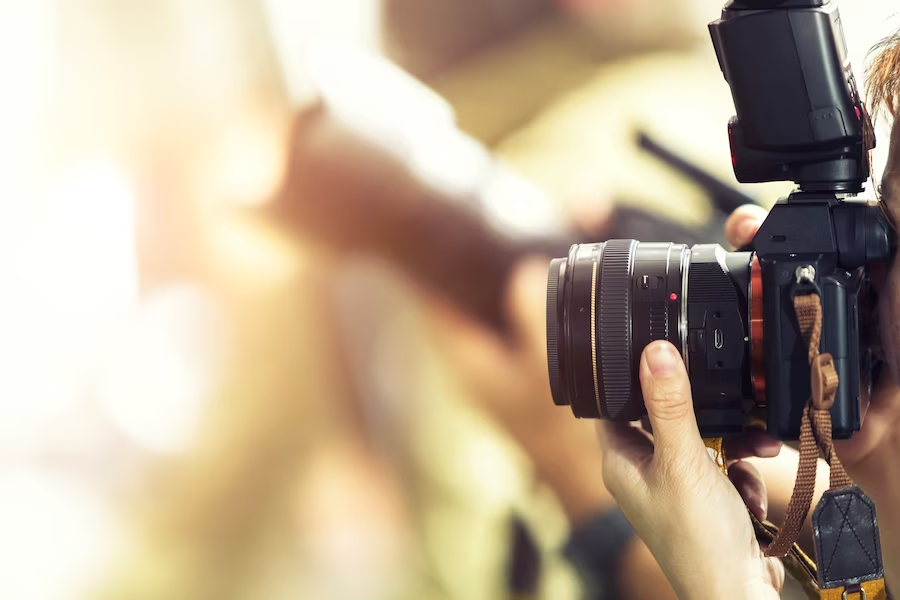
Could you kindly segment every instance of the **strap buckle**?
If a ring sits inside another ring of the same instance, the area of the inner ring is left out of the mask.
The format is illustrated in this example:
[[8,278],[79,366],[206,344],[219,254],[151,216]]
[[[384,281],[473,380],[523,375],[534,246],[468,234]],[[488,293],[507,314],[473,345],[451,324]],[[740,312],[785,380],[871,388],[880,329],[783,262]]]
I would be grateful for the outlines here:
[[850,596],[847,594],[852,594],[854,595],[859,594],[861,600],[868,600],[867,594],[865,589],[859,586],[859,589],[855,591],[849,592],[845,589],[842,595],[842,600],[849,600]]
[[812,294],[817,294],[821,299],[822,295],[820,287],[816,281],[817,273],[814,265],[800,265],[795,272],[795,281],[790,290],[790,296],[792,301],[798,296],[802,296]]
[[797,285],[805,283],[807,284],[815,282],[816,276],[816,269],[811,265],[807,265],[798,267],[795,272],[796,281]]

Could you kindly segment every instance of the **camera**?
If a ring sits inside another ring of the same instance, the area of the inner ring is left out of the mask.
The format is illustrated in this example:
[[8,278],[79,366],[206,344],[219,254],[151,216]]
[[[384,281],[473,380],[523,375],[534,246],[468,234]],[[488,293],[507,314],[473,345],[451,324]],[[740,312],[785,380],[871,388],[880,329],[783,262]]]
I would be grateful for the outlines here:
[[668,340],[679,350],[689,374],[699,428],[703,437],[730,437],[764,420],[769,434],[786,441],[799,439],[802,413],[810,395],[809,350],[801,334],[791,298],[802,281],[814,282],[820,292],[823,320],[820,350],[832,355],[840,382],[831,412],[834,439],[847,439],[860,429],[860,406],[869,392],[875,363],[871,347],[873,294],[868,268],[891,257],[897,241],[878,203],[859,198],[869,177],[869,153],[875,144],[873,128],[852,73],[838,8],[831,0],[731,0],[709,27],[721,70],[731,90],[736,113],[727,126],[735,175],[740,183],[790,181],[797,185],[792,194],[776,203],[750,246],[731,253],[718,245],[618,240],[572,246],[567,257],[551,261],[547,294],[547,336],[550,385],[555,404],[570,407],[576,417],[636,421],[646,414],[637,373],[643,348],[655,340]]

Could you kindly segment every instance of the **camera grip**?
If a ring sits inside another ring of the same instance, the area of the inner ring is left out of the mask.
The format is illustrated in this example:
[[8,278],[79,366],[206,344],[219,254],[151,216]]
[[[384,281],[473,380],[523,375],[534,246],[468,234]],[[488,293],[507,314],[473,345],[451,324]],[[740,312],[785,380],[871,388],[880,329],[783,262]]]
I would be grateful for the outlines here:
[[[792,292],[796,284],[795,274],[797,267],[812,266],[818,272],[828,269],[818,261],[779,261],[762,265],[766,299],[764,333],[766,340],[766,400],[769,432],[778,439],[787,441],[799,439],[802,414],[811,392],[808,350],[801,335],[792,300]],[[847,439],[860,428],[860,341],[858,303],[862,272],[850,273],[838,269],[818,280],[823,306],[823,326],[820,352],[831,354],[839,379],[839,384],[834,403],[831,409],[834,439]]]

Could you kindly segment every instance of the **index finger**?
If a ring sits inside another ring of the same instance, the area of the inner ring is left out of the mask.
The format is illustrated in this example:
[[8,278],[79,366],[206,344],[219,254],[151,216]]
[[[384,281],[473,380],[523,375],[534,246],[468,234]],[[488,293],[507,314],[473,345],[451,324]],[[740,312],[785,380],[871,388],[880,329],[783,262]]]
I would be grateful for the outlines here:
[[728,218],[725,226],[726,236],[729,242],[736,248],[740,248],[751,243],[756,233],[768,214],[764,208],[754,205],[744,205],[735,210]]

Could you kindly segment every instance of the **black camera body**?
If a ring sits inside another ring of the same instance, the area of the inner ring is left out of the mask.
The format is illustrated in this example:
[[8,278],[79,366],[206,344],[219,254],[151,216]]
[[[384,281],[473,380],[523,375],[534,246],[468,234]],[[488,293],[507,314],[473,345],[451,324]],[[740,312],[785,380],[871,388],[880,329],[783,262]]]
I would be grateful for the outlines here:
[[869,152],[874,146],[874,132],[851,70],[837,6],[829,0],[733,0],[724,7],[722,17],[709,26],[719,63],[732,92],[737,113],[728,126],[735,175],[740,183],[794,181],[799,188],[774,206],[750,248],[732,254],[715,245],[694,246],[621,240],[573,247],[568,257],[552,262],[548,287],[548,361],[554,402],[570,406],[577,417],[636,420],[645,413],[637,376],[641,350],[653,340],[669,340],[680,350],[690,374],[698,423],[705,438],[738,435],[763,411],[770,434],[785,441],[799,439],[802,412],[810,394],[809,350],[801,336],[792,298],[800,282],[813,280],[822,295],[823,323],[820,351],[832,355],[841,383],[831,412],[835,439],[849,438],[860,426],[860,405],[869,389],[874,362],[870,344],[872,295],[867,266],[891,258],[897,238],[877,203],[856,199],[869,177]]
[[802,412],[810,395],[810,372],[808,348],[799,331],[792,295],[798,284],[798,269],[809,269],[821,292],[823,318],[820,351],[831,354],[840,379],[832,411],[833,438],[846,439],[860,429],[860,406],[870,389],[874,359],[871,349],[873,296],[868,280],[867,265],[891,257],[891,230],[879,207],[863,202],[840,201],[832,194],[800,192],[775,205],[755,238],[754,247],[762,277],[764,356],[764,394],[758,398],[766,407],[768,431],[779,440],[799,439]]

